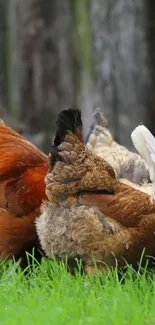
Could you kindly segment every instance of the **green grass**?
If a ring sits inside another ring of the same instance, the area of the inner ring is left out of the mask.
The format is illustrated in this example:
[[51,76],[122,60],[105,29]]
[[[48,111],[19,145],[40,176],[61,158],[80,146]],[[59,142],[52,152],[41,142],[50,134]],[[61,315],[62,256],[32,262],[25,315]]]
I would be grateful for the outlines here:
[[38,269],[35,269],[26,277],[15,264],[11,263],[6,266],[1,264],[0,271],[0,325],[36,325],[60,324],[75,325],[73,324],[85,325],[90,324],[123,325],[132,324],[130,325],[155,324],[155,275],[144,272],[141,276],[139,273],[136,274],[129,268],[126,275],[120,280],[117,275],[116,271],[111,272],[108,276],[99,275],[95,277],[89,277],[83,276],[78,273],[74,276],[70,275],[66,270],[64,266],[44,260],[42,264]]

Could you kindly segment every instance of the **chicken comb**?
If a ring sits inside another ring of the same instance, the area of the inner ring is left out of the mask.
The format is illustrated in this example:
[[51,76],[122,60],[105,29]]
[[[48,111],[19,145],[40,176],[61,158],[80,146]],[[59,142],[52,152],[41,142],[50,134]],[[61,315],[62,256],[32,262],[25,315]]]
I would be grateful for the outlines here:
[[57,128],[56,136],[55,136],[53,145],[51,151],[50,157],[50,161],[51,169],[54,165],[55,161],[61,161],[62,159],[60,155],[59,154],[58,146],[65,140],[65,136],[70,132],[75,135],[82,141],[83,141],[82,127],[83,127],[81,116],[81,111],[77,109],[71,109],[71,108],[66,110],[62,110],[59,114],[56,122]]

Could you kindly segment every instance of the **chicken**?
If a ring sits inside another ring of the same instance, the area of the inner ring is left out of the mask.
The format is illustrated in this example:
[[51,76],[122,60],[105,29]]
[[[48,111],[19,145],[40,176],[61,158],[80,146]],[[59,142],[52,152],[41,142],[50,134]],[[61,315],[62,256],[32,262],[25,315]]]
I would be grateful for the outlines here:
[[131,187],[135,188],[135,189],[143,192],[146,193],[151,197],[152,189],[152,183],[148,183],[140,184],[141,185],[132,182],[127,179],[124,179],[122,178],[118,180],[120,181],[120,182],[124,184],[129,185]]
[[134,264],[137,263],[144,248],[146,254],[155,256],[155,205],[151,203],[150,196],[127,185],[121,183],[115,178],[115,174],[113,169],[108,162],[90,152],[86,147],[83,140],[81,115],[79,110],[71,110],[62,111],[58,117],[57,124],[57,132],[49,159],[50,163],[50,169],[46,177],[46,193],[48,200],[45,200],[41,208],[41,213],[40,217],[36,219],[36,227],[42,249],[49,258],[65,259],[66,257],[73,258],[80,256],[84,262],[86,274],[93,273],[97,270],[94,265],[94,260],[100,270],[104,272],[109,268],[114,267],[117,263],[119,267],[124,267],[126,262]]
[[17,259],[23,256],[25,251],[31,251],[31,248],[36,248],[39,252],[40,248],[34,222],[40,213],[40,207],[42,200],[46,198],[44,178],[48,170],[48,157],[37,149],[36,147],[27,141],[20,135],[7,126],[1,121],[0,128],[0,260],[9,259],[14,256]]
[[149,168],[150,178],[152,182],[152,202],[155,202],[155,139],[154,137],[148,129],[143,125],[139,125],[139,126],[135,128],[131,135],[131,138],[135,147],[137,150],[141,155],[146,162]]
[[95,154],[105,159],[113,168],[115,172],[116,178],[120,179],[121,178],[126,179],[134,183],[139,184],[147,183],[150,181],[148,167],[144,160],[141,156],[135,153],[129,151],[128,149],[114,141],[113,137],[108,127],[108,122],[99,108],[97,108],[94,113],[94,120],[87,138],[87,142],[86,144],[88,149],[92,151]]

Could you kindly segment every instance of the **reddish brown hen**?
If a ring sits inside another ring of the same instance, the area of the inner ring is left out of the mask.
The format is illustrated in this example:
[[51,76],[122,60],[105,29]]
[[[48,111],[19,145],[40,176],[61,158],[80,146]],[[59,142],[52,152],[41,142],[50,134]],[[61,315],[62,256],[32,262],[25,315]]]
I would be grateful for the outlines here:
[[50,158],[51,170],[47,175],[46,180],[46,192],[49,202],[45,202],[42,208],[42,214],[36,223],[37,230],[42,247],[48,257],[52,258],[53,256],[61,258],[80,256],[85,262],[87,272],[94,272],[93,259],[95,259],[100,269],[103,270],[108,267],[113,267],[117,262],[119,267],[123,267],[126,261],[133,264],[138,261],[143,250],[145,248],[147,254],[155,256],[155,205],[151,203],[150,196],[121,183],[115,179],[115,175],[112,167],[103,159],[94,155],[89,151],[85,147],[82,135],[82,124],[80,111],[74,110],[68,110],[60,113],[57,123],[58,130],[52,150]]
[[45,186],[44,179],[48,169],[48,159],[46,155],[41,152],[33,145],[27,141],[20,135],[7,126],[1,123],[0,128],[0,259],[8,259],[13,257],[17,258],[21,257],[24,251],[28,251],[34,247],[39,248],[37,235],[36,233],[34,221],[40,212],[40,206],[43,199],[45,199]]

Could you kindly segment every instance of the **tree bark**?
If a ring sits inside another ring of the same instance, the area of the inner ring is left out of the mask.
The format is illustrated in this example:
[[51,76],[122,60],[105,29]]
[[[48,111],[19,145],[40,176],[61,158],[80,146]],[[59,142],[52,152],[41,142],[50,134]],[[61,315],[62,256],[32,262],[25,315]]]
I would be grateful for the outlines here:
[[53,116],[54,122],[58,112],[63,109],[66,109],[74,105],[74,84],[73,73],[72,50],[72,36],[71,32],[72,28],[70,1],[63,1],[59,0],[55,1],[42,0],[42,10],[45,22],[45,26],[46,40],[45,45],[46,49],[45,60],[45,74],[44,87],[46,102],[46,107],[53,112]]
[[148,63],[149,59],[146,30],[147,23],[146,4],[143,0],[132,1],[116,0],[105,0],[103,9],[103,0],[92,1],[90,8],[90,15],[93,38],[96,76],[97,101],[97,105],[102,106],[107,116],[110,120],[115,138],[129,147],[133,147],[130,138],[130,134],[134,127],[141,122],[145,123],[145,112],[148,107],[148,100],[150,93],[150,87],[151,81]]
[[5,40],[7,23],[6,25],[6,4],[5,0],[0,0],[0,117],[3,117],[5,112],[5,108],[7,104],[6,84],[6,80],[5,69],[6,63],[5,59],[6,51],[6,45]]
[[155,23],[154,25],[155,19],[155,4],[153,0],[152,0],[148,2],[147,2],[146,6],[147,20],[146,30],[148,43],[149,64],[151,83],[150,92],[148,100],[148,108],[145,112],[145,117],[146,125],[150,130],[153,134],[155,136],[155,87]]
[[[134,127],[141,122],[150,127],[151,131],[155,131],[153,122],[155,111],[154,107],[155,67],[155,37],[153,21],[154,21],[154,1],[148,2],[141,0],[132,1],[118,0],[68,0],[64,1],[58,0],[8,0],[8,32],[5,38],[7,53],[7,67],[5,67],[5,78],[7,82],[3,83],[3,50],[0,54],[0,92],[5,93],[2,85],[7,84],[7,90],[9,101],[9,114],[27,125],[30,133],[36,133],[42,130],[47,134],[45,142],[51,144],[51,132],[55,132],[55,121],[57,113],[61,110],[71,107],[81,109],[83,114],[85,135],[87,133],[92,120],[93,109],[100,106],[109,120],[111,129],[116,140],[133,149],[130,135]],[[0,43],[3,39],[3,33],[0,33]],[[0,0],[0,5],[4,4],[4,0]],[[0,101],[1,106],[2,95]]]
[[20,97],[20,119],[25,121],[30,126],[30,131],[34,132],[38,130],[40,126],[43,105],[45,100],[43,87],[44,83],[44,23],[41,12],[41,0],[16,0],[17,2],[16,14],[17,20],[17,36],[18,44],[17,42],[18,52],[19,73],[20,81],[19,87]]

